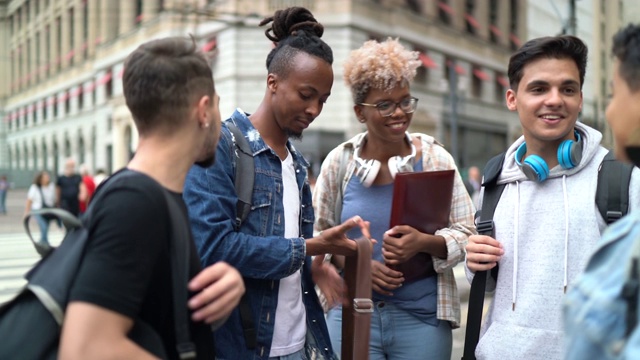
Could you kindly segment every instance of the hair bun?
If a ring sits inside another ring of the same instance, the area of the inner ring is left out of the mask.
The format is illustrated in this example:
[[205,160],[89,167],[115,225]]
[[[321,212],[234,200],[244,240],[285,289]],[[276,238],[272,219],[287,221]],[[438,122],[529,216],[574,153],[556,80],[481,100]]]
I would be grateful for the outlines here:
[[272,22],[272,25],[265,32],[266,37],[272,41],[277,43],[290,36],[301,36],[304,34],[314,35],[318,37],[322,36],[325,28],[317,21],[309,10],[303,7],[292,7],[281,10],[277,10],[273,16],[265,18],[260,23],[260,27]]

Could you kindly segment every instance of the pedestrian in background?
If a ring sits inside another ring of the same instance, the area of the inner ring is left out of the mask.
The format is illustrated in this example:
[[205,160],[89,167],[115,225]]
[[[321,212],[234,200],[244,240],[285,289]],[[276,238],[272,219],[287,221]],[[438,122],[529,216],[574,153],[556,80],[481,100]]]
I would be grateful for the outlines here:
[[[368,41],[360,48],[351,52],[344,64],[344,78],[353,98],[353,108],[358,121],[366,126],[367,130],[332,150],[323,163],[316,185],[313,198],[317,216],[314,230],[320,232],[336,225],[336,201],[342,201],[340,222],[358,214],[371,223],[371,235],[380,241],[374,245],[371,269],[374,307],[371,322],[370,359],[427,359],[450,360],[452,348],[452,329],[460,327],[460,304],[453,269],[464,257],[464,249],[468,236],[475,233],[473,218],[474,209],[452,157],[433,137],[425,134],[408,132],[419,99],[412,97],[410,86],[420,65],[418,53],[405,49],[398,40],[389,39],[383,42]],[[449,170],[456,170],[448,225],[432,234],[423,233],[410,226],[402,224],[389,229],[395,172]],[[406,281],[402,273],[391,267],[406,261],[418,253],[427,253],[432,260],[431,271],[413,281]],[[328,311],[327,320],[333,347],[340,350],[342,334],[342,309],[338,306]],[[325,292],[329,305],[339,303],[339,297]],[[336,267],[343,268],[343,258],[334,256]],[[348,161],[343,161],[344,151],[348,151]],[[349,236],[354,238],[361,235],[350,231]],[[339,192],[343,194],[341,199],[337,200]]]
[[80,213],[83,214],[86,210],[91,199],[96,189],[96,185],[90,173],[86,164],[80,164],[80,174],[82,179],[82,183],[84,184],[86,190],[86,194],[84,200],[80,201],[79,205]]
[[[36,175],[32,184],[28,190],[25,211],[25,216],[31,211],[46,208],[50,208],[54,207],[55,201],[55,189],[54,185],[50,180],[50,174],[46,171],[40,171]],[[49,245],[48,238],[48,234],[50,219],[42,215],[34,215],[33,217],[36,221],[40,230],[40,241],[42,244]]]
[[6,201],[7,194],[10,186],[6,176],[4,175],[0,177],[0,211],[1,213],[6,215],[7,214]]
[[76,165],[75,160],[68,158],[65,162],[64,170],[63,174],[58,177],[56,184],[56,206],[68,211],[78,217],[80,213],[80,203],[86,201],[87,197],[87,189],[84,183],[83,183],[81,175],[77,174],[75,169]]
[[96,188],[100,185],[101,182],[105,180],[108,176],[105,171],[106,170],[99,168],[101,169],[97,169],[95,174],[94,174],[93,178]]
[[467,178],[465,181],[465,186],[470,196],[475,207],[477,208],[479,204],[479,197],[481,186],[482,177],[479,168],[476,166],[470,166],[467,172]]

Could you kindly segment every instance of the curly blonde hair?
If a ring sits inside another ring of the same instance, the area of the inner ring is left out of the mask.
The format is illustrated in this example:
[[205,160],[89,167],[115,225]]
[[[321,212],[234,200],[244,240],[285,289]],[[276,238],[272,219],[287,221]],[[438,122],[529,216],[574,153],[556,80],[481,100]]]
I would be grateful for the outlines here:
[[358,104],[363,102],[371,88],[381,89],[385,91],[390,91],[400,82],[404,84],[411,84],[416,74],[416,69],[422,64],[418,59],[418,51],[409,51],[396,39],[389,38],[383,42],[372,40],[367,41],[358,49],[352,51],[344,64],[344,80],[351,90],[354,102]]

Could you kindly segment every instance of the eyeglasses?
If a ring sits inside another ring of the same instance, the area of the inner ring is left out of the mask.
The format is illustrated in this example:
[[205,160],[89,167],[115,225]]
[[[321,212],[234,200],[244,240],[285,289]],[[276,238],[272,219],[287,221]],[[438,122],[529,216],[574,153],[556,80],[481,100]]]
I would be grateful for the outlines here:
[[414,97],[404,98],[401,102],[396,103],[392,101],[382,101],[375,104],[361,103],[357,104],[364,106],[374,107],[378,110],[379,114],[383,117],[391,117],[398,107],[406,114],[413,113],[417,107],[418,99]]

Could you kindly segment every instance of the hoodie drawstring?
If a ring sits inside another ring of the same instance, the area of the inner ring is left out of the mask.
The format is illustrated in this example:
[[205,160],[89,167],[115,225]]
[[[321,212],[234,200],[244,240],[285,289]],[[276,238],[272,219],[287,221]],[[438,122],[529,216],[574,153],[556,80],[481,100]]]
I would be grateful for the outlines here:
[[518,268],[518,250],[519,228],[519,204],[520,196],[519,187],[519,183],[520,182],[516,181],[516,197],[514,213],[515,215],[515,220],[514,224],[515,228],[514,235],[514,263],[512,285],[512,311],[515,311],[516,297],[517,282]]
[[565,294],[566,294],[568,279],[568,251],[569,229],[569,211],[568,206],[569,206],[567,190],[566,183],[566,175],[563,175],[562,179],[563,191],[564,204],[565,216],[565,229],[564,248],[565,252],[564,253],[564,283],[563,289]]

